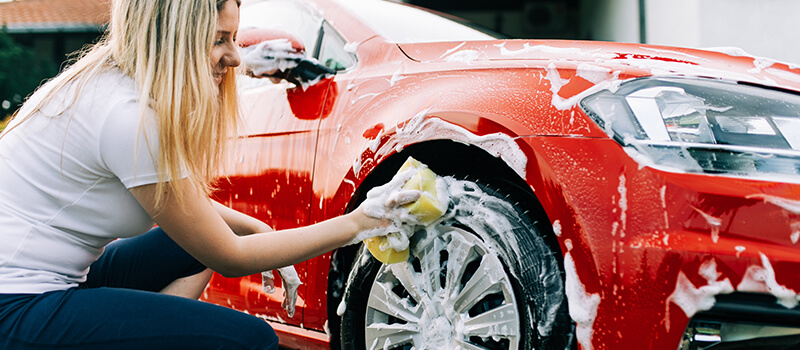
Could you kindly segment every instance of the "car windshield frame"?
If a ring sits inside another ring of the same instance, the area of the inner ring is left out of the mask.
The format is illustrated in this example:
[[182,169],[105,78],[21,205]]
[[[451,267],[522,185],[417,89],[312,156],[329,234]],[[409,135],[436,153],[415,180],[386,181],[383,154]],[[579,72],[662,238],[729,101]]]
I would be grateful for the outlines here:
[[340,5],[348,9],[379,35],[391,42],[400,44],[463,41],[477,41],[505,39],[504,35],[494,32],[471,23],[459,21],[453,18],[444,17],[435,13],[416,7],[389,1],[375,0],[336,0]]

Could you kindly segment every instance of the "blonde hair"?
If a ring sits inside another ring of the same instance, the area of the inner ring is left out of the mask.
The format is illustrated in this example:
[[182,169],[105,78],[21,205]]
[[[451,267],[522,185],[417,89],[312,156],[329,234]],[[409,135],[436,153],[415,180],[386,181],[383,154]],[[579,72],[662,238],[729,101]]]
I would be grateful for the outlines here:
[[[167,195],[175,195],[180,204],[184,200],[173,179],[179,179],[186,174],[193,188],[210,193],[212,180],[218,175],[227,146],[237,127],[238,112],[234,69],[229,69],[218,88],[214,84],[211,69],[210,54],[216,31],[218,12],[226,2],[239,0],[112,0],[111,20],[105,37],[61,74],[37,90],[35,94],[45,94],[50,98],[72,81],[76,83],[78,93],[86,83],[104,69],[116,67],[134,80],[139,92],[141,122],[147,121],[148,108],[156,114],[159,146],[156,207],[161,206]],[[25,118],[38,110],[50,100],[46,97],[38,105],[22,111],[20,117]],[[145,128],[140,125],[140,133]]]

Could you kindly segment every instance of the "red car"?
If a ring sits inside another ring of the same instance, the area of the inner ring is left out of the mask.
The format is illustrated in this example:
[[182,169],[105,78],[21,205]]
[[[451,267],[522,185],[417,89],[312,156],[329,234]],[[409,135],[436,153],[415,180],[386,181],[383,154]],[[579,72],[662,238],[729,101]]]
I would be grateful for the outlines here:
[[307,225],[343,214],[364,200],[369,189],[387,183],[409,156],[419,160],[443,178],[451,200],[446,215],[412,235],[411,254],[406,262],[383,265],[358,246],[346,247],[296,266],[302,281],[293,318],[281,308],[282,293],[264,293],[260,274],[236,279],[214,275],[203,299],[255,315],[274,326],[285,347],[303,349],[695,349],[794,348],[800,344],[800,245],[800,67],[726,50],[711,51],[607,42],[507,40],[422,9],[378,0],[244,1],[241,12],[241,29],[278,27],[298,38],[309,60],[285,77],[296,84],[242,78],[242,107],[245,123],[232,164],[215,197],[227,205],[259,218],[278,229]]

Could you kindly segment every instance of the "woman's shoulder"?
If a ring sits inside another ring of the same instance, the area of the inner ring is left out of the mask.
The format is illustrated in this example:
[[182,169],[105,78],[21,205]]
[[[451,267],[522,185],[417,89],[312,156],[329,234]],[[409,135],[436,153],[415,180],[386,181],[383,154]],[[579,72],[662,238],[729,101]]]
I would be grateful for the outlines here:
[[112,68],[105,68],[83,82],[76,82],[76,84],[68,88],[69,92],[66,95],[74,94],[74,106],[76,115],[81,115],[85,118],[97,120],[97,118],[103,119],[114,116],[109,115],[118,113],[121,105],[133,107],[138,105],[139,95],[133,79],[128,76],[118,69]]
[[139,95],[133,79],[127,75],[118,68],[112,67],[104,69],[98,73],[97,77],[94,81],[94,89],[98,92],[121,98],[129,98],[138,99]]

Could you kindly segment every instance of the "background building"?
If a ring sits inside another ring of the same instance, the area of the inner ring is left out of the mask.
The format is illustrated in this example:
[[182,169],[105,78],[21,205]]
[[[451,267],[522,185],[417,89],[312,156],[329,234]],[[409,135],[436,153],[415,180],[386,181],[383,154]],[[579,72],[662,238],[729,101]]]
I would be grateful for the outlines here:
[[700,48],[719,47],[738,47],[751,54],[792,63],[800,64],[800,37],[796,33],[796,23],[800,22],[800,1],[794,0],[546,0],[460,0],[404,0],[405,2],[452,14],[514,37],[549,39],[578,39],[641,43]]
[[104,29],[109,17],[109,0],[21,0],[16,1],[0,1],[0,26],[4,26],[11,37],[19,44],[35,50],[38,55],[49,58],[58,63],[63,62],[67,55],[79,49],[88,43],[94,42]]
[[[753,55],[800,64],[800,36],[795,35],[795,24],[800,17],[800,1],[796,0],[491,0],[394,0],[424,7],[460,17],[515,38],[600,40],[701,48],[720,47],[737,47]],[[0,120],[4,111],[14,111],[18,97],[23,97],[31,91],[14,92],[8,97],[9,84],[21,85],[12,89],[26,90],[29,84],[17,83],[24,79],[34,81],[33,86],[55,73],[71,53],[90,43],[95,42],[104,29],[109,15],[109,0],[0,0],[0,32],[0,36],[10,37],[14,44],[31,54],[19,56],[27,60],[27,67],[22,67],[2,55],[14,51],[2,46],[4,41],[0,42],[0,70],[17,69],[12,75],[0,73]]]
[[0,0],[0,122],[6,115],[14,112],[25,97],[43,81],[55,75],[71,54],[86,45],[96,41],[104,29],[109,17],[109,0],[28,0],[14,1]]

